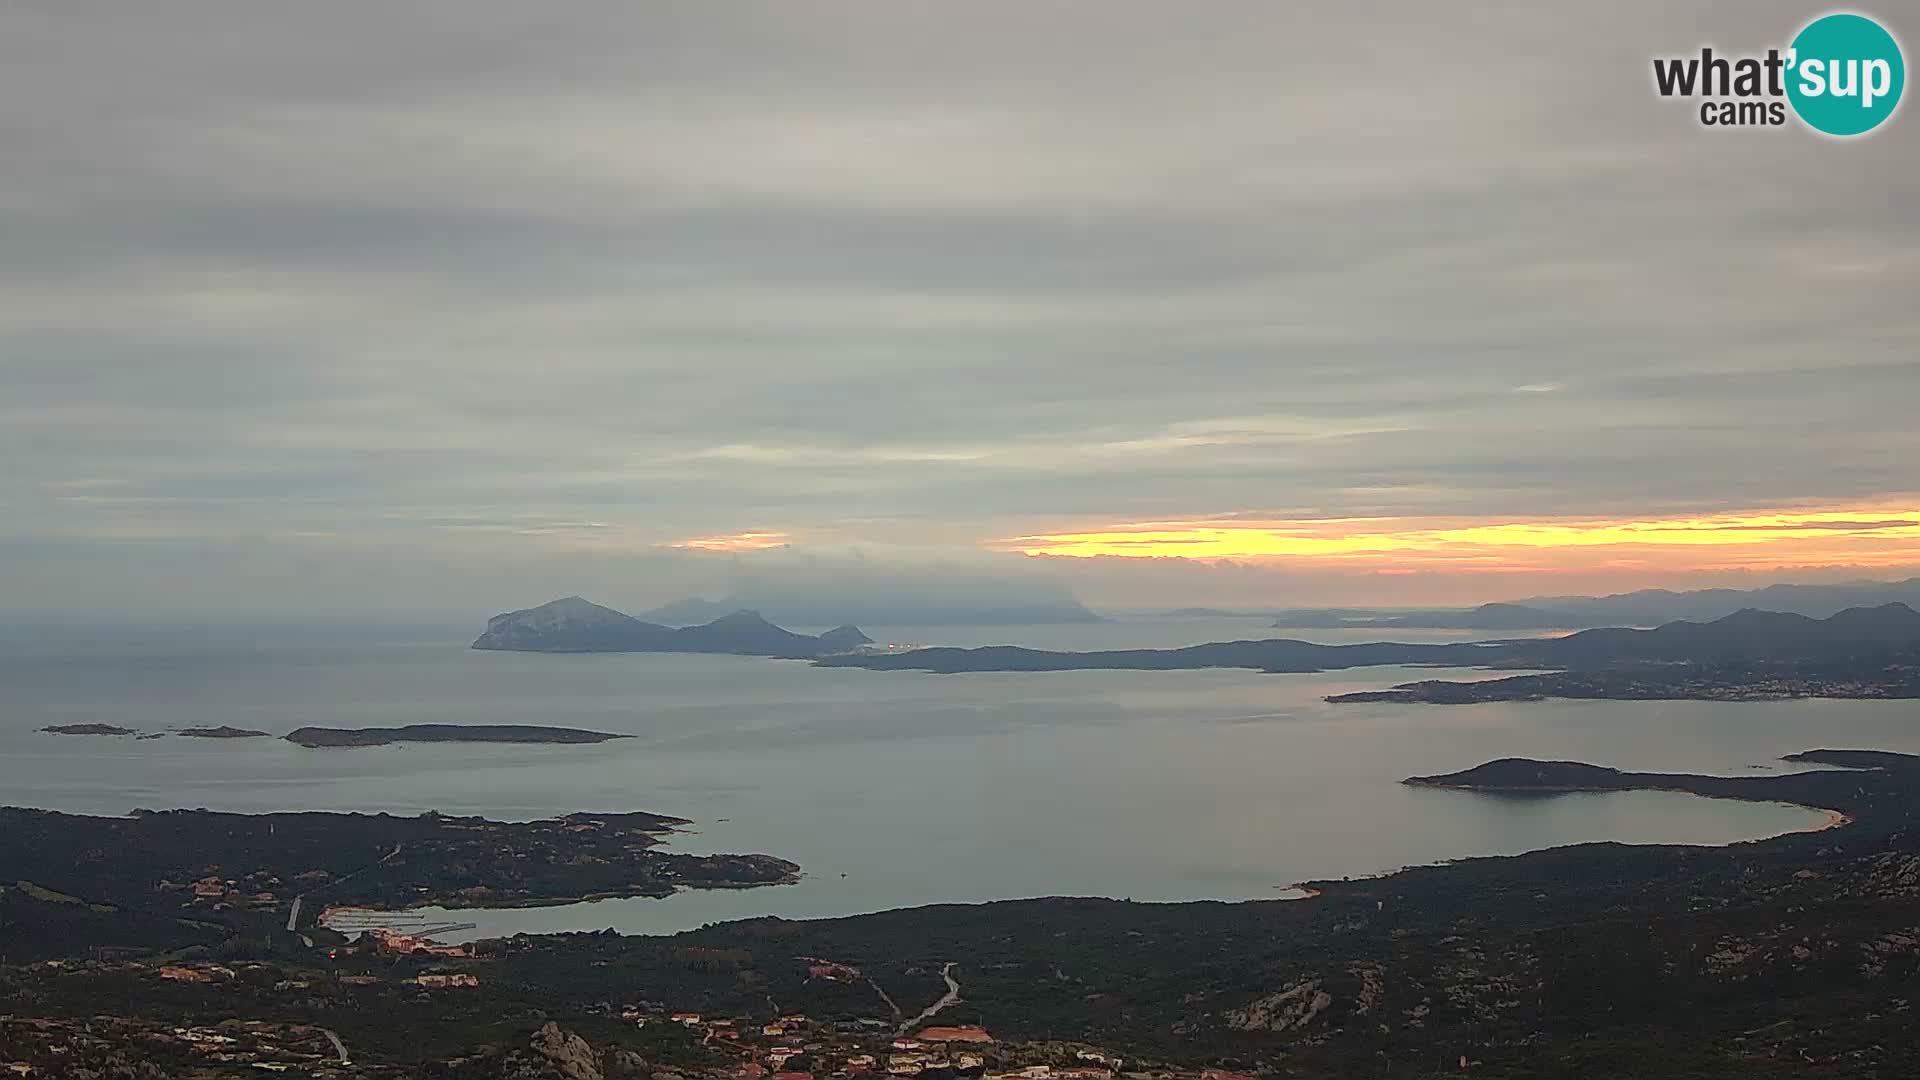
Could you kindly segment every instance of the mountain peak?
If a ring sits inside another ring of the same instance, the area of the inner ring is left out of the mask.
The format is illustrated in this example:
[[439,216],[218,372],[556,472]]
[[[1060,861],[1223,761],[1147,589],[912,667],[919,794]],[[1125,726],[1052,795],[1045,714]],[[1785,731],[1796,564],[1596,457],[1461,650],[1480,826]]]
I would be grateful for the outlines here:
[[848,652],[865,645],[873,644],[873,639],[853,625],[842,625],[827,631],[818,636],[823,651],[832,652]]
[[832,652],[844,652],[870,640],[853,627],[842,627],[819,637],[794,633],[775,625],[756,611],[742,608],[699,625],[672,628],[643,620],[573,595],[531,608],[501,614],[490,619],[486,631],[472,644],[475,649],[540,652],[685,652],[805,658]]

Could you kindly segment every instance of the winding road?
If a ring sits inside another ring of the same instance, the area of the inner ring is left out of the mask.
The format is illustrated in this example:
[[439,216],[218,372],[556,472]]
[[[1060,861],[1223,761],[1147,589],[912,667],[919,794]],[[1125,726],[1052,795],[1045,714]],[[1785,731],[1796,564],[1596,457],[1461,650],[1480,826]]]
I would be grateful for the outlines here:
[[319,1028],[320,1032],[325,1036],[332,1045],[339,1058],[338,1064],[342,1066],[348,1066],[352,1064],[346,1046],[339,1036],[331,1030],[326,1028]]
[[932,1018],[941,1011],[962,1001],[959,984],[952,974],[956,962],[948,962],[943,965],[941,974],[949,989],[943,996],[912,1019],[904,1022],[896,1032],[896,1038],[906,1036],[911,1029]]

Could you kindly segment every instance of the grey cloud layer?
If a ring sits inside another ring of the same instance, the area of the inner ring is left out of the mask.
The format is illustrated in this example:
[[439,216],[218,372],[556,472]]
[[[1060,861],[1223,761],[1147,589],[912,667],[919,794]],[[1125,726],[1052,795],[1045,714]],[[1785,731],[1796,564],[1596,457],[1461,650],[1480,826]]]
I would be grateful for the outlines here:
[[346,567],[397,549],[489,566],[759,527],[820,540],[956,547],[1062,524],[1220,514],[1617,514],[1869,499],[1914,488],[1920,330],[1912,117],[1853,144],[1787,132],[1707,132],[1647,87],[1647,58],[1699,47],[1766,48],[1815,12],[1797,5],[1531,7],[1485,14],[1421,3],[1293,10],[1274,5],[512,4],[474,0],[450,5],[13,4],[0,21],[0,317],[0,543],[45,553],[0,580],[21,596],[76,588],[129,553],[255,543]]

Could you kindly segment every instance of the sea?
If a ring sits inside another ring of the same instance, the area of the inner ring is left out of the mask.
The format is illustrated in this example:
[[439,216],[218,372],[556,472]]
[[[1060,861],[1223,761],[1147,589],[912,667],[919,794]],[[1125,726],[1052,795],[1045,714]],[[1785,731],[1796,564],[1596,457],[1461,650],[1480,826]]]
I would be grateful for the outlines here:
[[[1572,759],[1629,769],[1751,774],[1789,770],[1780,755],[1816,747],[1869,747],[1920,752],[1920,715],[1911,701],[1540,702],[1442,706],[1394,703],[1328,705],[1325,696],[1425,677],[1482,677],[1478,672],[1396,667],[1279,676],[1243,670],[937,674],[816,668],[800,661],[666,654],[541,655],[470,651],[467,631],[357,628],[349,635],[153,634],[88,638],[84,649],[32,637],[0,640],[0,803],[109,815],[145,808],[439,812],[525,820],[577,811],[647,810],[691,819],[669,850],[770,853],[800,863],[804,878],[792,885],[520,909],[460,911],[470,936],[570,930],[670,933],[743,916],[829,917],[926,904],[1069,895],[1161,902],[1289,897],[1303,880],[1375,875],[1411,865],[1586,842],[1725,844],[1820,826],[1824,815],[1806,808],[1644,792],[1517,798],[1403,786],[1404,776],[1459,770],[1501,756]],[[1079,649],[1178,645],[1247,638],[1443,640],[1465,636],[1428,631],[1284,629],[1246,618],[1140,616],[1066,627],[867,627],[882,642]],[[227,740],[52,735],[42,726],[105,722],[149,733],[226,724],[282,734],[296,727],[508,722],[588,728],[634,736],[596,745],[411,745],[307,750],[276,738]]]

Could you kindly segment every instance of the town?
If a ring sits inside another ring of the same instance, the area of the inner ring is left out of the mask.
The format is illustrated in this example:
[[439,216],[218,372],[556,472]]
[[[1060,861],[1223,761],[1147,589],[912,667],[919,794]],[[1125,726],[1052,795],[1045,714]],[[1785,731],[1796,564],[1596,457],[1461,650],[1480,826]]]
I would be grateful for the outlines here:
[[[536,1030],[524,1053],[577,1066],[563,1075],[585,1080],[615,1075],[648,1075],[654,1080],[838,1080],[886,1077],[986,1080],[1255,1080],[1251,1074],[1223,1069],[1179,1069],[1130,1064],[1113,1050],[1082,1041],[1007,1041],[976,1024],[941,1024],[933,1014],[959,998],[949,995],[916,1017],[873,1016],[825,1019],[791,1011],[770,1019],[695,1011],[654,999],[589,1004],[580,1025],[603,1031],[609,1024],[637,1036],[645,1055],[628,1048],[601,1052],[579,1034],[551,1020]],[[294,1071],[319,1078],[389,1074],[391,1065],[357,1060],[339,1033],[309,1021],[229,1017],[212,1022],[174,1023],[117,1015],[23,1018],[0,1015],[0,1071],[16,1077],[55,1077],[130,1060],[207,1075]],[[247,998],[312,1006],[316,998],[336,994],[367,1004],[391,994],[446,1003],[482,988],[481,978],[460,962],[475,960],[477,950],[371,929],[329,955],[334,959],[376,961],[382,972],[340,970],[324,975],[259,961],[157,963],[99,960],[48,960],[16,974],[49,1000],[110,982],[167,998],[193,1016],[212,1000],[232,1006]],[[795,957],[810,979],[871,985],[857,966],[812,957]],[[452,1068],[476,1059],[460,1054],[442,1063]],[[875,984],[876,1005],[894,1008]]]

